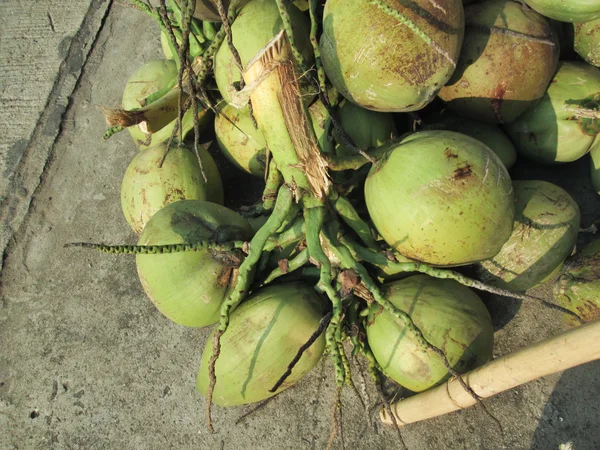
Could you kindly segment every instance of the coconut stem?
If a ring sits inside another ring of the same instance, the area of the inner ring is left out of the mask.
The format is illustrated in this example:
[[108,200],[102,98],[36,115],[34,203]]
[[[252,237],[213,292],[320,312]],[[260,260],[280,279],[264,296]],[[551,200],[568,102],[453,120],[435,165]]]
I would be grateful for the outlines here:
[[285,263],[283,263],[283,268],[281,265],[276,268],[270,273],[262,284],[265,285],[282,276],[295,271],[307,263],[309,259],[308,254],[308,250],[304,249],[298,253],[295,257],[290,260],[285,260]]
[[317,76],[319,88],[319,91],[325,98],[326,94],[325,73],[322,64],[318,39],[317,37],[319,20],[317,18],[317,9],[319,6],[319,0],[309,0],[310,4],[309,9],[311,24],[310,35],[310,39],[313,49],[315,64],[317,71]]
[[325,293],[331,302],[333,307],[333,312],[331,321],[326,332],[326,343],[331,352],[336,374],[336,382],[338,386],[343,386],[345,379],[345,372],[336,343],[336,331],[340,325],[342,314],[342,302],[332,285],[331,263],[324,251],[321,244],[320,237],[325,221],[325,207],[321,206],[319,207],[305,208],[304,215],[306,226],[306,238],[309,254],[312,259],[320,269],[320,277],[316,288],[321,292]]
[[308,67],[306,61],[304,57],[298,49],[296,45],[292,26],[292,22],[286,7],[286,0],[276,0],[283,26],[288,38],[292,54],[302,74],[308,71]]
[[64,247],[79,247],[83,248],[94,249],[104,253],[115,254],[164,254],[182,252],[200,251],[210,249],[224,252],[244,248],[247,243],[244,241],[229,241],[224,243],[213,241],[206,241],[192,244],[188,243],[159,245],[107,245],[100,243],[77,242],[64,244]]
[[282,232],[276,236],[271,236],[265,245],[264,250],[269,252],[278,247],[281,248],[285,248],[293,244],[296,244],[305,238],[305,223],[302,217],[294,221],[291,227]]
[[269,164],[268,169],[266,176],[265,185],[261,199],[263,203],[263,207],[265,211],[270,211],[273,207],[278,191],[280,187],[283,183],[283,178],[280,171],[277,168],[275,161],[271,160]]
[[266,222],[256,233],[250,243],[247,256],[239,268],[236,284],[229,296],[221,306],[220,319],[219,324],[213,338],[213,353],[209,362],[209,377],[210,381],[206,398],[206,413],[209,430],[214,433],[211,416],[212,398],[216,382],[215,365],[220,353],[220,339],[223,333],[227,330],[230,318],[230,311],[236,306],[247,296],[248,290],[252,282],[252,274],[261,257],[267,240],[276,233],[292,209],[293,199],[291,190],[285,184],[279,190],[273,212]]
[[390,151],[391,147],[397,145],[401,138],[397,138],[383,145],[376,148],[370,148],[359,154],[348,156],[327,156],[327,164],[329,169],[333,171],[358,170],[359,169],[367,164],[377,161]]
[[373,237],[370,226],[360,217],[350,202],[345,197],[341,196],[335,201],[334,206],[341,219],[356,233],[366,246],[374,249],[378,248],[377,243]]

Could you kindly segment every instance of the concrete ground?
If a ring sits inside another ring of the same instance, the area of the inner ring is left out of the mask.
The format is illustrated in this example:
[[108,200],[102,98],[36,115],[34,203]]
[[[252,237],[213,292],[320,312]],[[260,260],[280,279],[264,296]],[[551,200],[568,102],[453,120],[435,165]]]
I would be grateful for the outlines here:
[[[205,423],[203,398],[195,391],[195,375],[209,330],[193,330],[174,325],[157,312],[144,295],[136,275],[134,259],[63,247],[64,243],[75,241],[134,243],[136,239],[121,214],[119,192],[121,178],[136,149],[126,132],[103,142],[104,120],[96,105],[117,106],[127,77],[147,60],[161,57],[157,27],[143,15],[113,0],[41,1],[4,0],[0,5],[0,191],[2,231],[0,241],[2,251],[0,319],[0,449],[194,448],[219,449],[318,449],[326,447],[330,428],[330,406],[333,394],[332,365],[326,358],[296,387],[283,393],[255,414],[236,424],[246,408],[213,409],[216,433],[210,436]],[[600,448],[600,363],[594,363],[541,379],[485,401],[486,408],[501,422],[502,430],[478,407],[403,428],[401,433],[408,449],[557,449],[561,443],[572,442],[577,450]],[[495,298],[486,300],[496,319],[496,357],[570,328],[561,314],[535,304]],[[600,220],[600,201],[587,184],[587,160],[547,171],[522,165],[519,170],[522,177],[547,175],[570,192],[581,205],[583,227]],[[378,425],[368,429],[363,410],[354,393],[345,390],[343,420],[347,449],[401,448],[394,431]],[[377,395],[370,389],[371,405]],[[233,172],[224,177],[230,180],[237,176]],[[547,287],[537,293],[548,296]]]

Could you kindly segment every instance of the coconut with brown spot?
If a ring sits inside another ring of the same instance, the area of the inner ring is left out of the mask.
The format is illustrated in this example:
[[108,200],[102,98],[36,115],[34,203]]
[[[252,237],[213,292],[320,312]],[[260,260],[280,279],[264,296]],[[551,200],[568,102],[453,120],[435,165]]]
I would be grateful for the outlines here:
[[517,2],[502,0],[491,0],[481,3],[476,3],[465,8],[465,38],[457,68],[449,82],[442,89],[439,95],[447,104],[450,109],[468,118],[493,123],[509,123],[515,120],[526,110],[542,98],[557,66],[559,54],[559,48],[557,36],[545,18],[531,10],[527,11]]

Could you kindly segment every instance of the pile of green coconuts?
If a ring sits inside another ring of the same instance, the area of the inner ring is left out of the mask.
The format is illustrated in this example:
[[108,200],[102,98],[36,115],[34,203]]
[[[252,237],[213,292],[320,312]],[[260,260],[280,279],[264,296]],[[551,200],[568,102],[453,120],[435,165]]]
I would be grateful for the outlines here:
[[[135,253],[140,284],[157,309],[173,322],[189,327],[216,326],[207,342],[197,377],[197,388],[209,405],[230,406],[262,401],[294,385],[327,353],[333,358],[338,389],[351,382],[350,359],[363,355],[376,382],[384,375],[412,392],[424,391],[492,359],[494,328],[479,290],[527,299],[526,291],[550,280],[554,285],[555,303],[588,321],[600,317],[600,240],[574,252],[580,225],[580,207],[564,189],[545,180],[511,180],[510,171],[517,159],[557,166],[587,157],[593,186],[600,195],[600,2],[589,0],[413,0],[285,0],[172,0],[155,5],[130,1],[159,22],[164,59],[147,62],[127,80],[120,110],[107,112],[111,133],[127,128],[139,150],[124,174],[121,190],[123,214],[139,238],[137,246],[86,245],[114,253]],[[220,168],[203,143],[215,140],[231,171],[250,173],[265,192],[256,203],[234,211],[225,202]],[[298,95],[291,100],[281,92],[293,84]],[[259,63],[265,65],[257,77],[249,75]],[[267,60],[287,53],[286,60]]]

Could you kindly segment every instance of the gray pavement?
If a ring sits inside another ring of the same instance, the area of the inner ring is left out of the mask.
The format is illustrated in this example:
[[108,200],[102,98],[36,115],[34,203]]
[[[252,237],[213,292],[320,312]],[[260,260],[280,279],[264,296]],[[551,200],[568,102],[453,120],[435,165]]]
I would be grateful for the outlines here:
[[[103,142],[104,121],[96,105],[118,106],[127,77],[147,60],[161,57],[156,26],[141,14],[112,1],[4,1],[0,3],[0,165],[4,177],[0,180],[3,258],[0,299],[0,449],[110,449],[202,448],[213,449],[325,449],[330,429],[330,407],[334,389],[332,365],[326,358],[296,387],[285,392],[238,425],[235,420],[249,408],[214,408],[215,434],[211,436],[205,425],[204,400],[195,390],[196,371],[209,330],[193,330],[174,325],[158,313],[144,295],[136,275],[134,259],[62,247],[64,243],[83,240],[133,244],[136,239],[121,214],[119,194],[121,178],[136,149],[126,132]],[[594,363],[538,380],[484,402],[488,411],[500,421],[503,430],[479,407],[402,428],[402,437],[409,449],[557,449],[559,445],[571,441],[576,449],[600,449],[600,364]],[[570,328],[560,314],[536,304],[488,298],[497,326],[496,357]],[[343,422],[347,449],[402,448],[394,431],[378,425],[370,429],[356,395],[347,389],[343,396]],[[598,219],[599,200],[579,185],[587,166],[583,163],[572,166],[573,174],[562,174],[563,186],[576,196],[584,214],[584,226]],[[376,402],[376,393],[369,387],[371,405]],[[548,296],[547,288],[538,289],[537,294]]]

